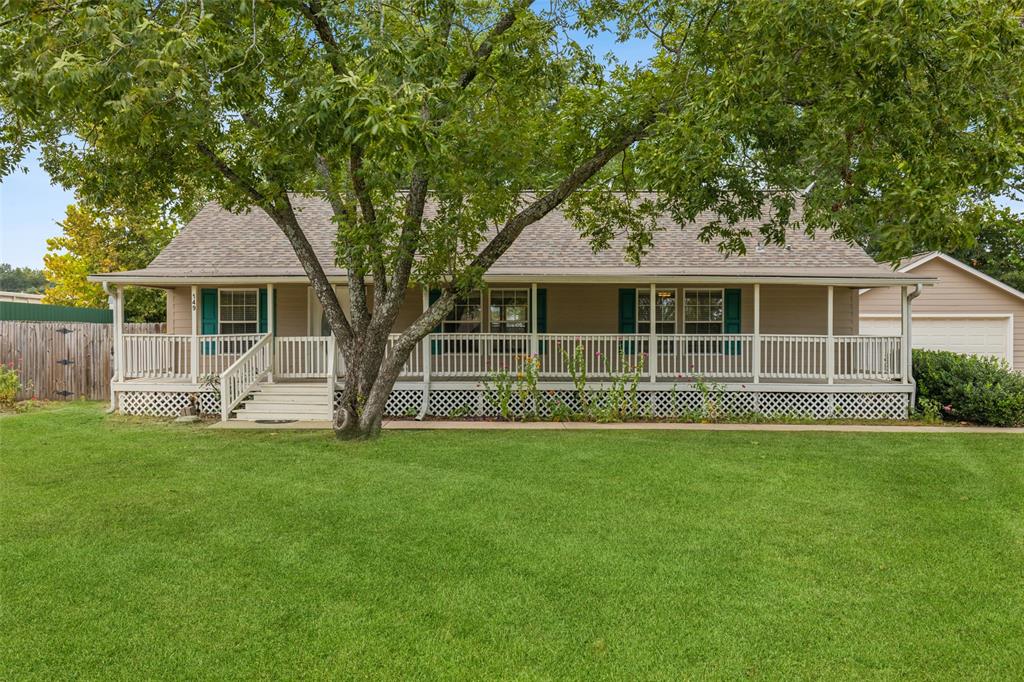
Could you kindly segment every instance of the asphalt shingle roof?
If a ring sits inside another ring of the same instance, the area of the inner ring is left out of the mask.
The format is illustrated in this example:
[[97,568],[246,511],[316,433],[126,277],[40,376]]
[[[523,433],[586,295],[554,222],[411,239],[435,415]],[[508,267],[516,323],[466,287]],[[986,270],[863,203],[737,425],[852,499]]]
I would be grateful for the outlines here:
[[[621,276],[668,275],[801,275],[893,276],[892,269],[877,263],[861,249],[821,234],[812,239],[799,230],[790,231],[786,247],[759,246],[757,236],[747,239],[747,254],[725,257],[713,243],[703,243],[697,238],[700,228],[715,217],[710,213],[700,215],[696,221],[681,228],[667,215],[658,222],[664,229],[654,236],[654,247],[637,268],[624,258],[625,237],[613,239],[610,249],[595,253],[559,209],[530,226],[494,266],[489,274],[509,275],[550,274],[601,274]],[[132,275],[199,277],[264,276],[300,276],[304,273],[286,237],[264,212],[257,209],[235,215],[214,203],[207,204],[144,270],[132,271]],[[334,265],[334,231],[329,204],[320,198],[295,196],[293,202],[300,224],[329,276],[342,276],[344,272]],[[758,221],[749,221],[744,225],[757,234]]]

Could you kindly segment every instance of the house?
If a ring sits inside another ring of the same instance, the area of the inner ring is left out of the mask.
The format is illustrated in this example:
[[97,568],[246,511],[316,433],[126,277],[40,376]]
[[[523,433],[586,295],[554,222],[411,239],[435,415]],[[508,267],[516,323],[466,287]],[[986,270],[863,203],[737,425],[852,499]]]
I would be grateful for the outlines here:
[[[447,320],[410,355],[387,408],[391,415],[494,414],[484,380],[528,354],[539,358],[541,389],[554,398],[573,401],[570,358],[578,347],[594,391],[630,367],[643,363],[642,397],[651,415],[664,416],[704,406],[710,383],[717,409],[729,412],[865,418],[905,418],[912,403],[913,386],[908,349],[911,300],[934,275],[894,271],[875,262],[860,248],[819,235],[815,240],[796,230],[790,233],[786,247],[763,245],[751,237],[746,255],[726,257],[696,237],[710,213],[683,227],[664,216],[652,250],[639,268],[624,260],[624,240],[614,240],[609,250],[595,253],[557,209],[530,227],[485,276],[485,287],[458,301]],[[236,215],[210,203],[145,269],[92,276],[107,287],[117,321],[122,320],[124,286],[158,287],[167,290],[168,331],[163,335],[117,334],[113,406],[125,413],[174,415],[191,402],[225,419],[326,419],[331,415],[345,367],[298,261],[284,235],[261,210]],[[333,263],[334,229],[328,204],[319,198],[294,197],[298,218],[345,308],[347,304],[345,273]],[[865,288],[889,288],[901,303],[903,327],[883,334],[861,335],[858,292]],[[430,291],[410,290],[394,331],[411,323],[431,301]]]
[[[900,264],[896,272],[937,278],[938,283],[925,292],[914,302],[912,347],[1002,358],[1018,370],[1024,369],[1024,293],[979,271],[960,261],[940,252],[927,252],[915,256]],[[873,334],[893,334],[899,329],[900,306],[899,297],[890,289],[871,288],[860,292],[860,327],[863,332]]]
[[22,292],[0,291],[0,302],[15,302],[29,304],[42,304],[43,294]]

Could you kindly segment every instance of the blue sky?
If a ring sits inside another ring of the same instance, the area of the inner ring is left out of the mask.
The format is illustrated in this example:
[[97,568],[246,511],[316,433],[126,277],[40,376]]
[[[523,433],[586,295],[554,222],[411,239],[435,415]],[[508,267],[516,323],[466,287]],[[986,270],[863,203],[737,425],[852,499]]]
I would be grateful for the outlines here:
[[[51,183],[47,173],[40,168],[37,155],[33,154],[24,161],[28,173],[16,172],[0,180],[0,261],[14,265],[41,268],[47,239],[61,233],[57,222],[64,217],[66,206],[74,201],[73,192]],[[647,41],[632,40],[622,44],[615,44],[611,35],[605,33],[593,41],[594,50],[599,55],[613,51],[620,60],[636,63],[652,55]],[[1006,202],[1019,212],[1024,213],[1024,202]],[[577,40],[584,41],[582,35],[574,35]]]

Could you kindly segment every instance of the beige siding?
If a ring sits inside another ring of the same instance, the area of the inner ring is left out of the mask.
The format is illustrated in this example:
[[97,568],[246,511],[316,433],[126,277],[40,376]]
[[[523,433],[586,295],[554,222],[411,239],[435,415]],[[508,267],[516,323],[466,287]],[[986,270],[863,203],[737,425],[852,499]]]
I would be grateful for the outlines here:
[[[1008,293],[970,273],[937,258],[914,269],[912,274],[940,278],[935,286],[924,288],[920,296],[913,301],[912,307],[914,314],[1012,314],[1014,335],[1013,364],[1015,368],[1024,367],[1024,301]],[[900,295],[898,287],[872,289],[860,296],[860,313],[898,314],[900,310]]]
[[[597,284],[589,285],[541,284],[547,291],[547,328],[550,333],[618,333],[618,289],[623,288],[646,289],[648,284],[631,284]],[[826,288],[794,285],[762,285],[761,290],[761,331],[765,333],[824,334],[827,329],[825,318],[827,307]],[[310,295],[308,286],[286,284],[276,286],[277,333],[283,337],[309,334]],[[855,289],[835,288],[835,334],[856,334],[858,330],[858,298]],[[189,286],[168,290],[168,333],[191,333]],[[663,286],[659,288],[676,288],[680,302],[679,331],[683,332],[681,303],[684,290],[702,288],[739,288],[741,292],[741,328],[743,333],[751,333],[753,329],[753,289],[751,285],[708,287]],[[406,328],[422,313],[422,297],[419,288],[410,288],[395,323],[395,332]],[[339,298],[346,313],[350,310],[347,289],[339,286]],[[487,309],[488,293],[485,289],[483,294],[485,330],[489,322]],[[508,284],[498,288],[529,288],[529,284],[522,285]],[[367,293],[372,298],[372,287]]]
[[167,290],[167,334],[191,334],[191,287],[185,286]]
[[[763,285],[761,289],[761,332],[767,334],[827,334],[827,286]],[[856,335],[859,329],[859,316],[857,310],[857,290],[838,287],[834,288],[834,333],[838,335]],[[752,317],[752,312],[744,317]]]
[[307,321],[308,314],[307,287],[303,285],[284,284],[275,286],[276,310],[276,324],[277,334],[281,336],[303,336],[309,334],[309,329]]

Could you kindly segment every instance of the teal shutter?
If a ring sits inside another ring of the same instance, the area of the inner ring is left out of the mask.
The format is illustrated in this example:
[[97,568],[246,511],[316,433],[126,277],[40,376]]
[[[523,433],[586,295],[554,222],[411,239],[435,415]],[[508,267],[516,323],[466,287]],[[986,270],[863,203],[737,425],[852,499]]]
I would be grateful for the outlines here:
[[260,288],[258,297],[259,301],[258,327],[259,333],[263,334],[267,332],[268,326],[268,292],[266,288]]
[[[537,288],[537,332],[541,334],[547,333],[547,292],[545,288]],[[540,341],[538,345],[538,354],[544,354],[546,349],[546,341]]]
[[[437,289],[431,289],[428,296],[429,304],[432,305],[441,297],[441,291]],[[436,355],[442,353],[442,342],[439,340],[433,340],[431,343],[431,354]],[[432,331],[432,333],[438,334],[442,332],[443,324],[438,324]]]
[[[741,289],[726,289],[724,293],[724,309],[725,314],[724,327],[725,334],[739,334],[741,331]],[[740,344],[735,342],[730,342],[726,344],[726,353],[730,355],[736,355],[740,353]]]
[[[618,296],[618,332],[621,334],[635,334],[637,329],[636,322],[637,318],[636,303],[636,288],[620,288]],[[635,345],[632,341],[623,345],[623,352],[630,355],[635,354]]]
[[[201,290],[201,333],[204,335],[218,334],[218,290],[205,288]],[[214,342],[208,342],[203,344],[203,354],[212,354],[217,353]]]

